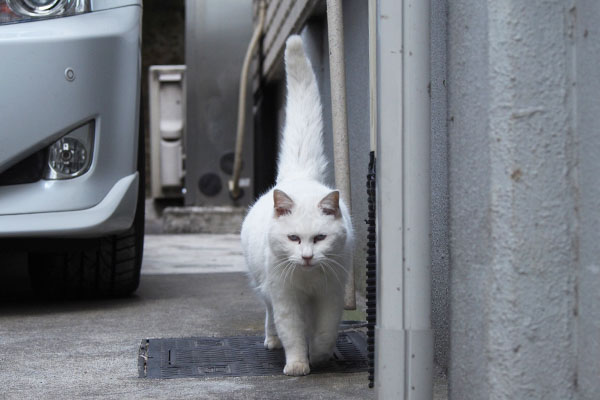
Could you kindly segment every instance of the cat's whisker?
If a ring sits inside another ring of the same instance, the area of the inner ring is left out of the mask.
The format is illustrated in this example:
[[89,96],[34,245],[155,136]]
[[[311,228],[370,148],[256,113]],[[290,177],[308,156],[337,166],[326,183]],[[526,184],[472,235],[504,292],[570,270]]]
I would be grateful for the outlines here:
[[290,287],[293,282],[293,278],[295,270],[295,264],[291,262],[290,262],[287,268],[287,271],[284,280],[284,286],[287,282],[288,277],[291,277],[290,283]]
[[334,268],[330,266],[331,269],[334,274],[334,276],[340,287],[343,287],[344,285],[344,284],[337,273],[337,272]]
[[319,264],[320,267],[323,273],[325,281],[325,292],[327,289],[327,274],[323,265],[324,264]]
[[346,256],[341,254],[331,253],[327,253],[323,254],[324,257],[331,260],[342,259],[346,257],[348,256]]
[[285,286],[286,281],[291,269],[293,268],[292,263],[291,261],[288,261],[283,269],[281,274],[280,275],[280,279],[282,274],[283,275],[283,279],[282,281],[284,284]]
[[329,261],[334,265],[339,268],[342,269],[347,275],[348,271],[344,264],[337,260],[333,257],[327,255],[323,258]]
[[276,277],[278,281],[281,281],[286,271],[288,264],[288,262],[286,262],[280,266],[277,270],[277,274]]
[[276,260],[276,264],[273,265],[272,270],[275,270],[280,269],[284,267],[292,261],[291,257],[285,257],[287,258],[283,258]]
[[332,273],[332,274],[334,277],[338,282],[340,286],[344,286],[343,285],[341,281],[335,268],[330,264],[326,262],[323,262],[322,265],[326,266]]
[[337,266],[338,267],[347,275],[349,274],[349,270],[348,272],[347,270],[344,265],[343,265],[334,259],[329,257],[327,257],[326,260],[333,263],[333,265]]
[[270,272],[270,276],[274,279],[280,280],[282,275],[285,270],[285,264],[281,264],[278,268],[273,268]]
[[286,266],[283,280],[284,286],[286,285],[288,276],[289,276],[290,271],[291,267],[289,263]]
[[278,265],[273,267],[271,270],[271,273],[274,273],[279,272],[284,268],[285,264],[286,263],[282,263]]
[[278,267],[279,268],[274,268],[270,271],[270,275],[275,279],[279,280],[280,279],[282,274],[285,269],[285,264],[283,264]]
[[346,255],[339,253],[324,253],[324,256],[329,257],[343,257]]
[[284,259],[273,267],[273,269],[276,269],[284,267],[288,264],[289,264],[290,260],[288,259]]
[[324,261],[323,264],[327,265],[329,269],[330,270],[338,277],[340,276],[338,272],[340,272],[340,271],[344,274],[340,275],[344,278],[347,278],[348,274],[346,271],[340,269],[339,266],[335,265],[328,261]]
[[271,271],[273,278],[281,281],[282,276],[286,273],[288,268],[291,263],[291,261],[289,257],[279,263],[274,267],[271,270]]
[[272,269],[276,269],[279,268],[288,261],[288,258],[284,258],[286,259],[280,259],[276,260],[274,265],[273,265]]

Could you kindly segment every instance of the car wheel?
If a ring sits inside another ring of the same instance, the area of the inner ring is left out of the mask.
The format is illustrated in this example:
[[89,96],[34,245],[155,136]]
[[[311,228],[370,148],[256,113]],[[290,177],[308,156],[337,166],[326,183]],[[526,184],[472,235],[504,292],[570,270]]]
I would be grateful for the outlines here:
[[84,240],[80,239],[62,239],[57,251],[29,254],[29,271],[32,288],[36,294],[42,297],[59,298],[120,297],[133,293],[139,284],[143,252],[145,209],[145,150],[144,131],[140,126],[138,154],[139,185],[136,211],[132,226],[123,233],[95,239]]

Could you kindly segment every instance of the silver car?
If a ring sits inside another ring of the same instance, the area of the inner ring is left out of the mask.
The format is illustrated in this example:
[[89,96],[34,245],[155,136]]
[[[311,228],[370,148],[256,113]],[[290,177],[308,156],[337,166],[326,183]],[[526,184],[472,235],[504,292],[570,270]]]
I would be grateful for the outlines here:
[[139,134],[140,72],[142,0],[0,0],[0,247],[5,251],[27,251],[31,281],[36,292],[44,295],[75,296],[121,296],[132,292],[138,287],[143,245],[144,215],[144,149],[143,134]]

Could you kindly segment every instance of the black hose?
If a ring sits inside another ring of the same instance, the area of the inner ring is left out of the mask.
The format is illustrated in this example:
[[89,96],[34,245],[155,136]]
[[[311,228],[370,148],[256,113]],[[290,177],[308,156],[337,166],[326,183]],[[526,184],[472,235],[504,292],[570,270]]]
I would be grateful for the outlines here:
[[376,307],[376,287],[377,283],[376,272],[376,196],[375,186],[376,184],[375,173],[375,156],[373,150],[370,155],[367,178],[368,212],[368,219],[366,220],[368,232],[367,237],[367,253],[366,276],[366,290],[367,308],[366,312],[367,326],[367,352],[368,358],[369,388],[373,388],[374,384],[374,365],[375,343]]

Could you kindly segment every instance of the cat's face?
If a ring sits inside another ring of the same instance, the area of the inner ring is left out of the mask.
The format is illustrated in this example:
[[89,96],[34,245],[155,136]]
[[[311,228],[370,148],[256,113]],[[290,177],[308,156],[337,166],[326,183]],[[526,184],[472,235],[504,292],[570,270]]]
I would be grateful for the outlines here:
[[344,249],[347,233],[341,215],[339,204],[339,194],[336,190],[321,198],[308,195],[294,200],[283,191],[274,190],[274,220],[269,235],[271,249],[277,257],[277,264],[290,262],[304,270],[313,270],[315,266],[328,265],[337,268]]

